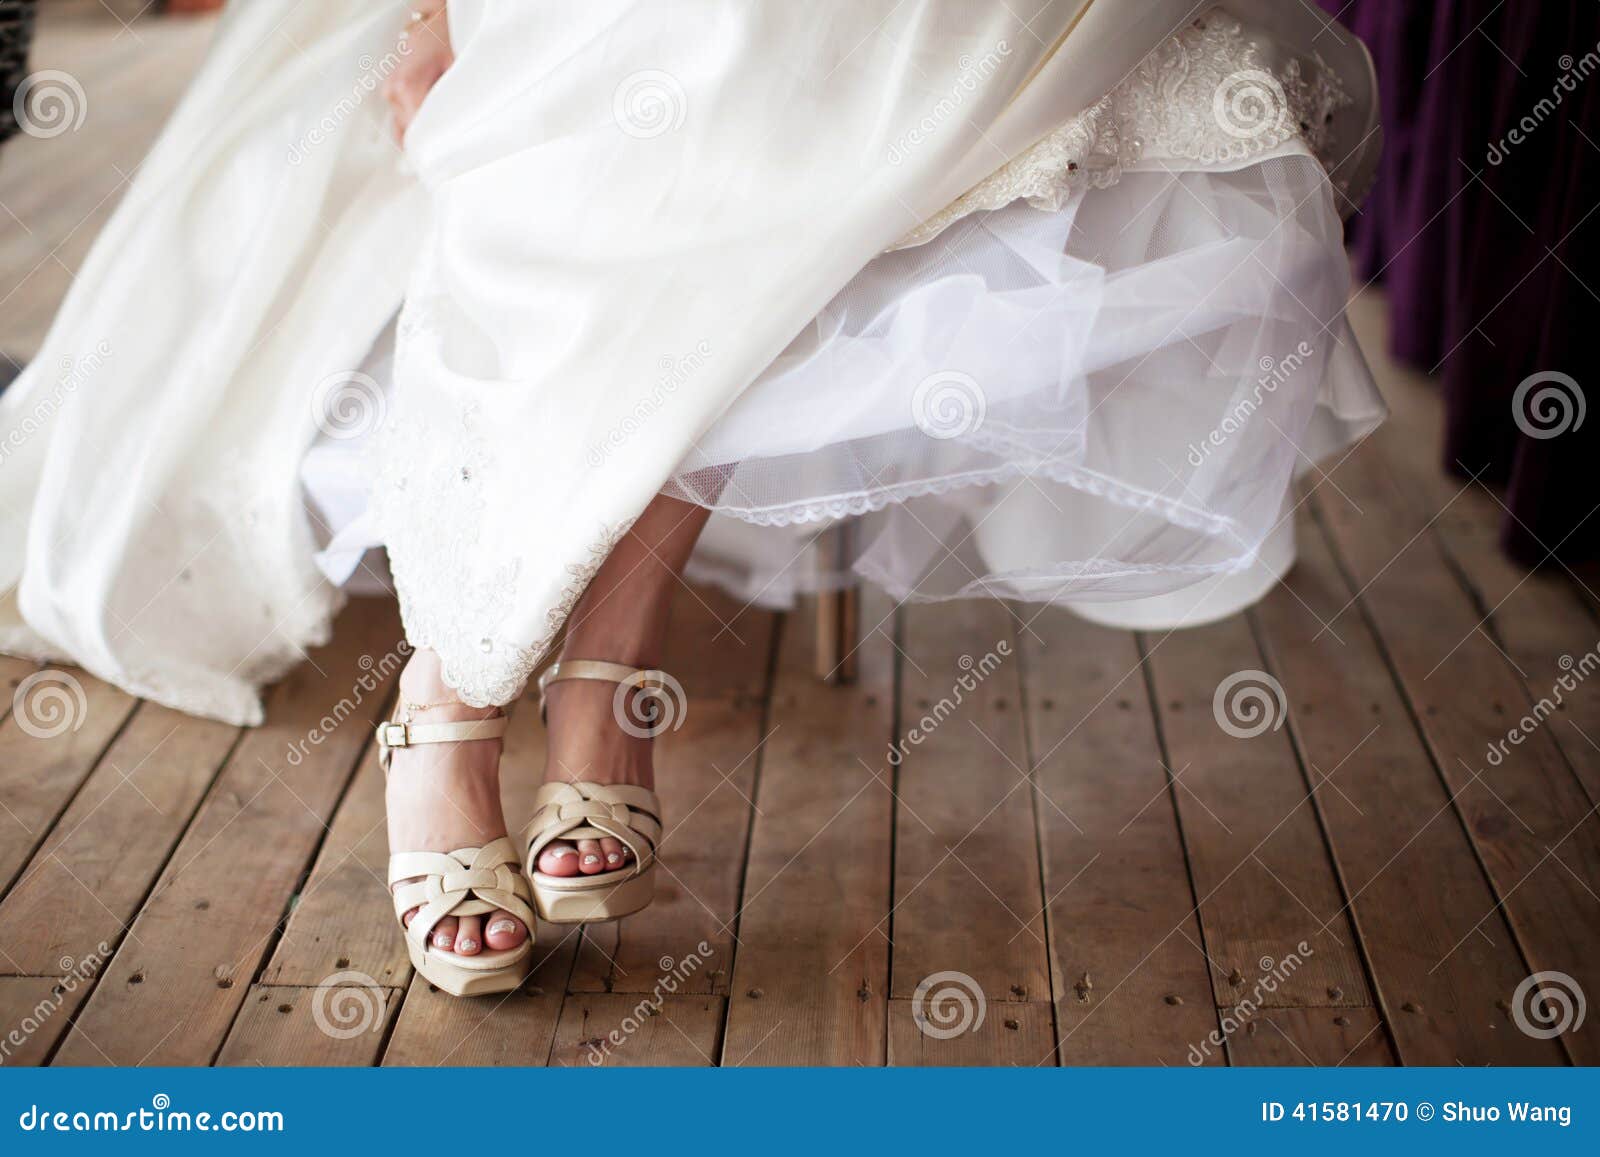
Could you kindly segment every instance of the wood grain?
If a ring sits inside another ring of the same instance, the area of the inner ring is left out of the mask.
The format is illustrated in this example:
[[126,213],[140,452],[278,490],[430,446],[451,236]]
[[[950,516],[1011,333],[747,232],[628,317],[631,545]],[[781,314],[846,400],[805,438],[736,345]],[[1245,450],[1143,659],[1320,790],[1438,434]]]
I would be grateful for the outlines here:
[[[1040,800],[1038,809],[1061,1064],[1176,1064],[1218,1027],[1195,903],[1166,768],[1163,763],[1139,652],[1133,635],[1089,624],[1062,611],[1050,611],[1035,617],[1020,639],[1030,744]],[[1219,1049],[1207,1057],[1208,1063],[1221,1063]]]
[[[341,619],[333,640],[271,691],[265,725],[243,738],[210,791],[156,887],[55,1060],[67,1064],[207,1064],[214,1058],[271,945],[296,888],[327,831],[327,823],[367,741],[387,693],[380,687],[362,695],[359,688],[395,646],[400,631],[393,605],[375,600],[354,600]],[[331,732],[323,732],[324,719],[349,711]]]
[[[859,641],[856,684],[827,687],[814,676],[814,633],[803,629],[803,610],[783,633],[741,907],[723,1063],[730,1065],[881,1065],[885,1061],[893,807],[889,759],[894,697],[892,640],[881,627]],[[888,622],[892,615],[887,598],[874,594],[864,599],[867,624]]]

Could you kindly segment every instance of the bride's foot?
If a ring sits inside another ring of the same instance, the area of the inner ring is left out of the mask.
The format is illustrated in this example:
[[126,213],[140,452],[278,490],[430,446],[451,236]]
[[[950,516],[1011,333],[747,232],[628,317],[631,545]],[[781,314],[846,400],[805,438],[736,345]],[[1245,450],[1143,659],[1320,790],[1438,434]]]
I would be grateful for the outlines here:
[[[397,747],[392,752],[386,790],[389,845],[392,852],[447,852],[483,846],[507,834],[501,803],[498,771],[502,745],[498,738]],[[460,702],[440,677],[438,661],[431,651],[418,651],[409,662],[400,679],[401,704],[424,705],[411,711],[407,721],[421,725],[493,718],[499,710],[472,708]],[[528,938],[524,922],[503,909],[483,915],[447,916],[434,927],[428,942],[434,947],[470,957],[489,949],[513,949]],[[407,927],[419,909],[413,907],[401,917]]]
[[[546,699],[549,742],[545,782],[583,782],[605,785],[633,785],[653,790],[654,782],[650,738],[631,735],[619,726],[613,706],[619,686],[615,683],[575,678],[550,684]],[[599,839],[555,840],[542,851],[537,861],[538,870],[551,876],[566,877],[597,874],[631,867],[633,853],[619,841],[608,837]]]
[[[709,512],[674,499],[657,495],[613,549],[570,614],[562,663],[585,660],[600,661],[622,673],[631,668],[653,669],[664,656],[669,602]],[[626,687],[602,677],[559,678],[548,683],[546,694],[548,749],[545,783],[571,783],[654,790],[650,720],[638,717],[652,703],[670,712],[672,704],[652,699],[654,692]],[[533,868],[550,877],[593,876],[639,869],[636,854],[649,857],[660,838],[659,801],[632,793],[627,808],[655,809],[655,814],[635,814],[629,827],[640,839],[637,854],[617,838],[555,839],[539,850]]]

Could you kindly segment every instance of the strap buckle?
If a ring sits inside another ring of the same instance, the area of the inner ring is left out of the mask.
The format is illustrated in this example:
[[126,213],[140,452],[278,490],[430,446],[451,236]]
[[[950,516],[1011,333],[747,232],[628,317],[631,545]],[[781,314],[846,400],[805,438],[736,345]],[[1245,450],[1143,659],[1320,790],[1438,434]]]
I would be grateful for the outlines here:
[[379,725],[377,729],[377,741],[382,746],[392,748],[409,746],[409,729],[407,723],[396,721],[388,721]]

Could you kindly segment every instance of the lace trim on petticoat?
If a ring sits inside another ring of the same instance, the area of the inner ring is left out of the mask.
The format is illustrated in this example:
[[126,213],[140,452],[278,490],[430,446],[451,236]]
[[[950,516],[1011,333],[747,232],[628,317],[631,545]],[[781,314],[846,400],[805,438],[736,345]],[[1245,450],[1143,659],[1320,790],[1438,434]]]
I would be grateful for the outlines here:
[[863,561],[855,563],[854,572],[881,588],[895,600],[922,604],[947,601],[951,598],[972,597],[981,593],[989,597],[1005,599],[1013,597],[1015,583],[1027,581],[1049,581],[1067,585],[1076,581],[1139,577],[1158,574],[1186,574],[1197,580],[1226,574],[1243,573],[1255,565],[1259,555],[1259,547],[1245,550],[1232,558],[1214,563],[1150,564],[1091,559],[1054,568],[1024,568],[983,577],[966,584],[953,594],[928,594],[906,586],[903,581],[886,568]]
[[1172,524],[1216,538],[1230,537],[1242,543],[1245,539],[1238,521],[1112,479],[1091,469],[1065,462],[1016,463],[923,481],[894,484],[858,494],[819,499],[764,509],[740,508],[708,503],[685,494],[674,495],[753,525],[779,527],[862,516],[914,498],[943,495],[969,486],[986,486],[1036,474],[1133,510],[1156,513]]
[[962,217],[1026,199],[1034,208],[1058,212],[1079,189],[1113,187],[1125,170],[1146,161],[1179,160],[1218,165],[1249,161],[1299,138],[1326,167],[1333,112],[1351,103],[1336,73],[1318,57],[1311,62],[1312,77],[1298,58],[1274,72],[1263,66],[1260,49],[1237,19],[1214,9],[1147,55],[1123,82],[1091,108],[1071,119],[908,233],[891,250],[925,244]]

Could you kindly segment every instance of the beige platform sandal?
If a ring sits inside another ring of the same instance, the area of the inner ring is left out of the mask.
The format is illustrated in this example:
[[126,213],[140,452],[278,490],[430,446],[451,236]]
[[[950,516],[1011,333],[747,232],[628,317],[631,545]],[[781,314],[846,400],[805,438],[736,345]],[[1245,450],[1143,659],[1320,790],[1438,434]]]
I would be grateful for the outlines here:
[[[535,921],[529,884],[522,874],[516,847],[509,836],[502,836],[483,846],[448,852],[400,852],[389,857],[388,876],[396,917],[401,923],[412,965],[419,974],[436,987],[457,997],[504,993],[518,988],[531,971]],[[430,945],[429,938],[438,922],[448,916],[484,915],[503,908],[523,922],[528,937],[514,949],[483,951],[470,957]],[[377,726],[381,763],[387,775],[393,749],[424,744],[462,742],[503,737],[509,721],[502,715],[487,719],[426,724],[392,721]],[[404,923],[405,912],[421,907],[408,927]],[[395,887],[403,879],[411,882]]]
[[[617,919],[643,909],[653,900],[655,883],[655,851],[662,833],[660,800],[652,790],[634,785],[605,785],[581,782],[546,782],[536,794],[536,813],[525,830],[524,864],[540,918],[552,923],[583,923]],[[554,840],[600,839],[615,838],[633,854],[633,865],[587,876],[556,877],[537,871],[538,856]],[[549,684],[564,680],[584,679],[615,683],[637,689],[660,689],[670,685],[664,672],[593,660],[564,660],[549,667],[539,679],[541,717]]]

